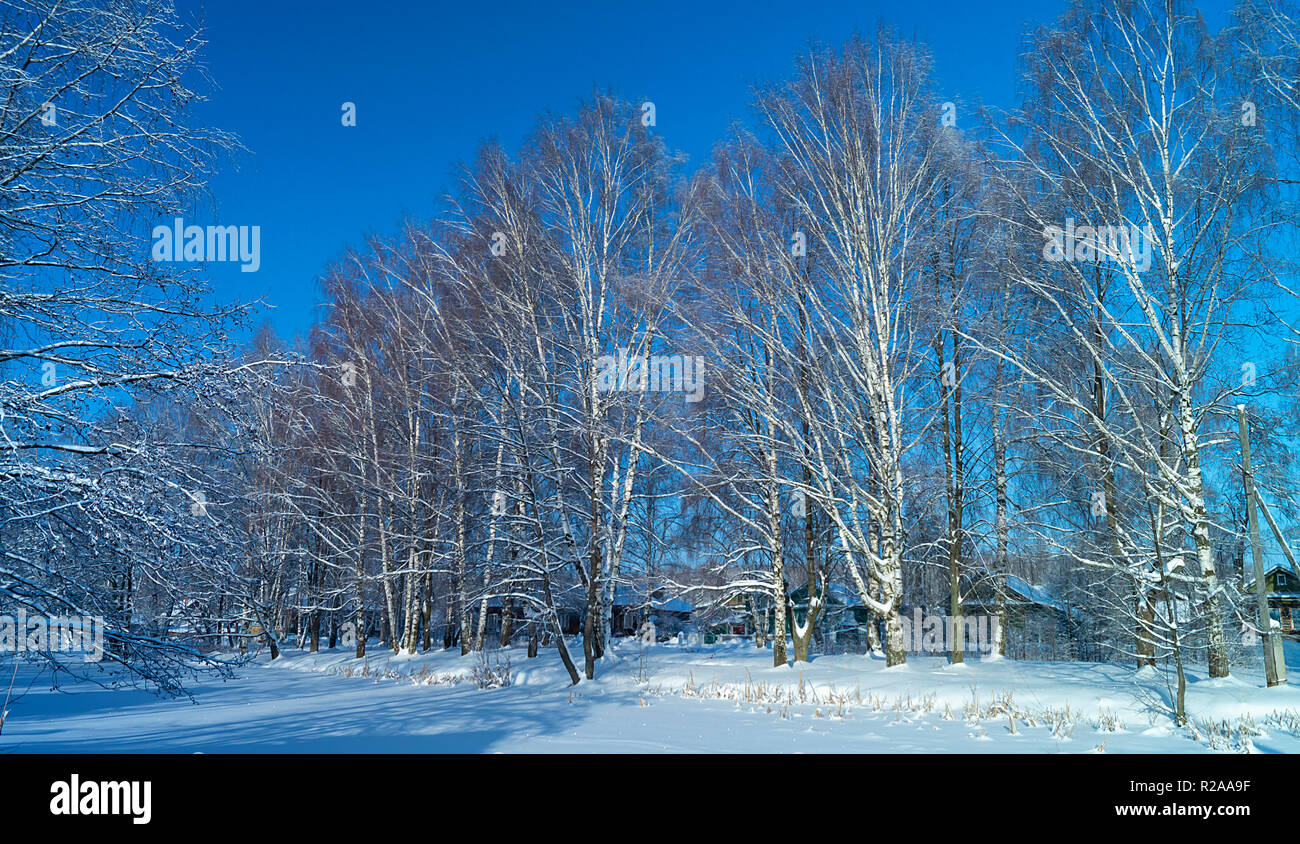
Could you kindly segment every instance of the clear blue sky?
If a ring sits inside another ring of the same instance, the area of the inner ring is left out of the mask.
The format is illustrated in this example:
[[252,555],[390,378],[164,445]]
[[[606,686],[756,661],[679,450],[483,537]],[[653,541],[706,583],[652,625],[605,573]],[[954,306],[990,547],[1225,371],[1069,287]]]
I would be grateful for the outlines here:
[[[516,149],[542,110],[569,110],[596,86],[629,99],[655,101],[658,130],[669,145],[702,162],[733,120],[749,118],[750,85],[787,75],[796,54],[812,39],[834,43],[883,21],[929,45],[935,55],[937,76],[953,100],[1009,106],[1013,91],[1018,43],[1026,22],[1052,20],[1065,6],[1058,0],[913,0],[905,3],[876,0],[640,0],[580,0],[576,2],[396,2],[388,0],[177,0],[183,16],[202,22],[206,36],[205,62],[219,87],[199,112],[203,122],[237,133],[247,149],[212,179],[216,219],[191,222],[261,226],[261,269],[242,274],[234,264],[207,265],[219,299],[266,299],[272,324],[287,339],[307,331],[320,298],[317,278],[325,265],[370,233],[391,234],[405,215],[428,219],[441,195],[451,187],[455,164],[470,159],[478,142],[491,137]],[[341,126],[341,106],[346,100],[357,104],[357,126]],[[1226,0],[1203,3],[1211,27],[1218,26]]]

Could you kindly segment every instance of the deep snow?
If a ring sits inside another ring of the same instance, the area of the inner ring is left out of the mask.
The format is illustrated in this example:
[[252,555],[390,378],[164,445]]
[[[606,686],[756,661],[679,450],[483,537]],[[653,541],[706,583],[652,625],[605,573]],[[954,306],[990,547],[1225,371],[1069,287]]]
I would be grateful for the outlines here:
[[[195,699],[162,699],[139,689],[106,690],[80,683],[52,692],[45,674],[14,704],[0,736],[0,752],[784,752],[1184,752],[1227,751],[1300,752],[1300,687],[1264,688],[1258,670],[1243,668],[1226,680],[1211,681],[1193,672],[1188,693],[1191,727],[1176,729],[1167,710],[1169,695],[1163,674],[1109,665],[986,660],[950,667],[942,657],[912,656],[906,665],[887,669],[880,658],[859,655],[821,656],[806,664],[773,668],[770,653],[742,643],[686,648],[622,641],[597,667],[597,679],[572,689],[553,649],[530,661],[521,647],[489,652],[487,665],[510,665],[512,686],[479,689],[471,677],[484,660],[453,651],[395,656],[374,644],[364,664],[339,651],[314,655],[291,650],[272,663],[262,656],[239,670],[235,680],[201,679],[190,687]],[[15,691],[27,689],[35,669],[21,666]],[[1288,660],[1300,680],[1300,649],[1288,647]],[[0,665],[5,687],[12,666]]]

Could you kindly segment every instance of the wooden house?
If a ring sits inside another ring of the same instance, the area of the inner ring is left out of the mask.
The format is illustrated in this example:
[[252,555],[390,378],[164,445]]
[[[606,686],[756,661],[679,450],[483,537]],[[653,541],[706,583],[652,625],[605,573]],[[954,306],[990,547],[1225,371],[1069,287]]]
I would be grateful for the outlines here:
[[[1265,572],[1265,590],[1271,614],[1280,624],[1283,633],[1293,634],[1300,633],[1300,578],[1288,566],[1279,564],[1271,567]],[[1254,577],[1246,583],[1247,594],[1253,594]]]
[[668,597],[663,589],[655,589],[647,592],[629,587],[621,587],[616,590],[611,609],[611,632],[613,636],[629,636],[637,634],[648,619],[654,623],[657,636],[666,638],[679,632],[690,623],[695,607],[680,598]]

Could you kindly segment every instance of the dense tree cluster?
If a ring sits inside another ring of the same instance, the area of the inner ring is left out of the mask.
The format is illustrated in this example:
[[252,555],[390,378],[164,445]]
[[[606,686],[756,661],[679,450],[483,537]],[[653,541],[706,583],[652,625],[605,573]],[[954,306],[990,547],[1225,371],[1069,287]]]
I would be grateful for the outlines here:
[[1193,5],[1168,0],[1073,4],[1059,21],[1028,33],[1016,108],[1000,114],[947,101],[922,46],[885,30],[802,54],[789,78],[755,91],[755,113],[695,169],[666,147],[641,105],[596,92],[570,114],[544,114],[520,150],[484,144],[438,215],[351,252],[323,275],[327,310],[301,347],[286,348],[265,330],[235,355],[230,340],[245,312],[211,310],[193,273],[150,261],[144,222],[180,212],[230,137],[187,126],[196,40],[177,37],[166,3],[33,3],[0,16],[0,332],[0,605],[105,616],[113,658],[170,691],[186,667],[225,664],[250,647],[460,648],[463,653],[527,640],[531,656],[553,648],[575,684],[594,677],[614,633],[615,608],[685,596],[702,625],[738,616],[779,665],[831,646],[828,606],[851,601],[867,615],[862,646],[904,663],[907,612],[998,615],[997,651],[1015,656],[1008,610],[1034,584],[1063,624],[1053,656],[1167,666],[1202,661],[1214,677],[1256,652],[1239,644],[1255,619],[1243,595],[1244,521],[1235,406],[1249,407],[1259,483],[1280,514],[1293,506],[1289,443],[1296,424],[1294,250],[1300,18],[1280,0],[1246,0],[1223,32],[1209,32]]

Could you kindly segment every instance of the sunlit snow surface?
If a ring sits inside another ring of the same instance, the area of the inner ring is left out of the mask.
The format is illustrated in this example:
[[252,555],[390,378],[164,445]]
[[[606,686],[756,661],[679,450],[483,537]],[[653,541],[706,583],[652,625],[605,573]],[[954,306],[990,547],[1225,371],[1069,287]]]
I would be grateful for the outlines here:
[[[770,652],[739,643],[691,649],[625,641],[597,665],[597,680],[571,688],[554,649],[530,661],[521,648],[491,652],[490,663],[509,661],[512,686],[480,690],[470,678],[481,659],[451,651],[395,657],[374,643],[364,666],[341,651],[312,655],[291,650],[272,664],[263,657],[240,669],[234,680],[202,679],[191,683],[192,699],[161,699],[137,689],[104,690],[88,684],[70,684],[51,692],[47,673],[32,684],[33,667],[20,667],[9,717],[0,736],[0,752],[869,752],[1118,753],[1127,752],[1300,752],[1300,687],[1265,688],[1258,668],[1236,669],[1232,678],[1210,682],[1199,669],[1189,677],[1188,707],[1195,726],[1176,729],[1169,714],[1165,674],[1109,665],[996,660],[949,667],[943,657],[911,657],[907,665],[886,669],[881,658],[861,655],[821,656],[804,665],[772,668]],[[1300,686],[1300,650],[1288,644],[1288,658]],[[11,663],[0,666],[7,687]]]

